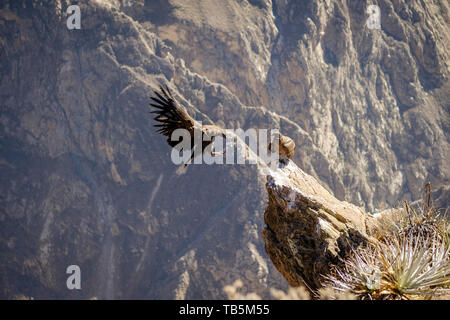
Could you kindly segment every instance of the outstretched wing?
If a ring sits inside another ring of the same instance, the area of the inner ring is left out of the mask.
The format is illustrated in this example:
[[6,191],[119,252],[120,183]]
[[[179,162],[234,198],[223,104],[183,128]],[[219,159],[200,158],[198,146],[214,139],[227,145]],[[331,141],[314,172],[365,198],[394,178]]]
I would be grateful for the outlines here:
[[185,129],[189,131],[192,136],[195,123],[194,119],[190,117],[185,108],[176,102],[167,86],[165,86],[165,90],[162,86],[159,86],[160,92],[154,91],[156,96],[150,98],[154,101],[150,105],[156,109],[150,112],[158,115],[154,119],[159,123],[154,126],[160,128],[156,131],[168,137],[167,141],[173,148],[179,141],[171,141],[171,134],[177,129]]

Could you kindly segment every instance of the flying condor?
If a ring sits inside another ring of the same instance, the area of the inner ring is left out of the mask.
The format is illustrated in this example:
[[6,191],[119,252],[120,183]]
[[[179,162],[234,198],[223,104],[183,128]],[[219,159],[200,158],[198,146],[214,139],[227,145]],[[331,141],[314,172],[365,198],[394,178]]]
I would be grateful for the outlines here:
[[[156,109],[150,112],[156,114],[155,120],[159,123],[154,126],[160,128],[156,131],[167,137],[167,141],[170,146],[174,147],[180,142],[171,140],[172,133],[177,129],[185,129],[190,133],[191,139],[192,153],[190,159],[185,165],[193,159],[195,154],[195,148],[194,133],[197,129],[201,132],[202,142],[201,149],[203,153],[208,146],[213,142],[214,137],[220,136],[226,139],[226,131],[215,125],[201,125],[190,116],[184,107],[178,104],[167,86],[163,87],[159,85],[159,91],[154,91],[155,96],[150,98],[154,101],[150,105]],[[279,148],[279,155],[288,158],[292,158],[295,150],[295,144],[292,139],[280,133],[278,138]],[[272,142],[269,147],[271,150]]]

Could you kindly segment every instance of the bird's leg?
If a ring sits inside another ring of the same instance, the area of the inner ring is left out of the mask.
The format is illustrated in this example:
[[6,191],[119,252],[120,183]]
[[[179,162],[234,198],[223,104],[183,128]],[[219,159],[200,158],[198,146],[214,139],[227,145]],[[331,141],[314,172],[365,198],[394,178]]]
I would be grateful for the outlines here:
[[220,152],[216,152],[214,149],[214,147],[212,143],[211,146],[211,153],[210,151],[211,156],[215,156],[224,155],[226,153],[225,149]]
[[212,156],[217,156],[226,154],[225,153],[225,151],[220,152],[216,152],[212,150],[211,153]]
[[280,155],[279,162],[284,165],[284,166],[288,163],[289,159],[283,155]]

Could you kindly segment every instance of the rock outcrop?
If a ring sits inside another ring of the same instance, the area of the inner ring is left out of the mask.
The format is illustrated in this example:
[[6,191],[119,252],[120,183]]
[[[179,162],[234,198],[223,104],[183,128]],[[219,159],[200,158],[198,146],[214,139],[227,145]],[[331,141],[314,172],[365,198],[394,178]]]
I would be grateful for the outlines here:
[[371,215],[366,213],[360,208],[347,202],[340,201],[328,192],[317,180],[305,173],[290,160],[286,165],[282,164],[277,170],[270,172],[267,176],[268,206],[265,211],[264,219],[267,226],[263,233],[266,251],[274,264],[292,287],[304,285],[312,290],[320,289],[323,276],[328,274],[332,264],[336,265],[340,263],[339,259],[344,257],[359,246],[377,241],[373,236],[378,229],[378,220]]

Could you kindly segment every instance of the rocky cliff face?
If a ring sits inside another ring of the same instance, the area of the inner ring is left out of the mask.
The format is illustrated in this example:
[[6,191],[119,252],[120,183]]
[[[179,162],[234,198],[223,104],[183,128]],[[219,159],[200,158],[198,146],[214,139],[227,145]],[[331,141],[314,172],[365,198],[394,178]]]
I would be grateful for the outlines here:
[[[444,1],[379,1],[381,30],[366,28],[368,1],[174,1],[173,16],[176,22],[151,28],[173,48],[174,55],[183,58],[190,69],[228,87],[245,105],[262,106],[293,121],[281,121],[279,126],[302,146],[295,159],[300,165],[327,185],[339,199],[345,199],[372,210],[395,205],[402,199],[413,200],[427,179],[438,189],[447,185],[450,172],[448,143],[449,115],[449,5]],[[218,113],[216,119],[244,125],[248,123],[240,114],[233,119]],[[320,149],[320,154],[311,155],[311,144]]]
[[[298,143],[294,162],[340,199],[374,210],[419,197],[424,182],[429,180],[439,191],[442,206],[448,206],[449,168],[449,9],[447,1],[380,1],[381,30],[367,29],[366,1],[288,1],[280,0],[218,1],[98,0],[78,2],[81,10],[81,30],[66,29],[68,1],[9,1],[3,2],[0,12],[0,51],[1,141],[0,280],[2,297],[69,298],[224,298],[222,287],[241,277],[251,290],[264,296],[267,286],[284,287],[286,283],[265,254],[262,238],[263,214],[267,205],[266,176],[257,166],[193,165],[183,174],[178,174],[164,139],[155,133],[147,110],[151,89],[161,82],[170,82],[178,99],[196,119],[215,122],[227,128],[278,128]],[[82,274],[82,291],[66,289],[67,265],[79,264]]]

